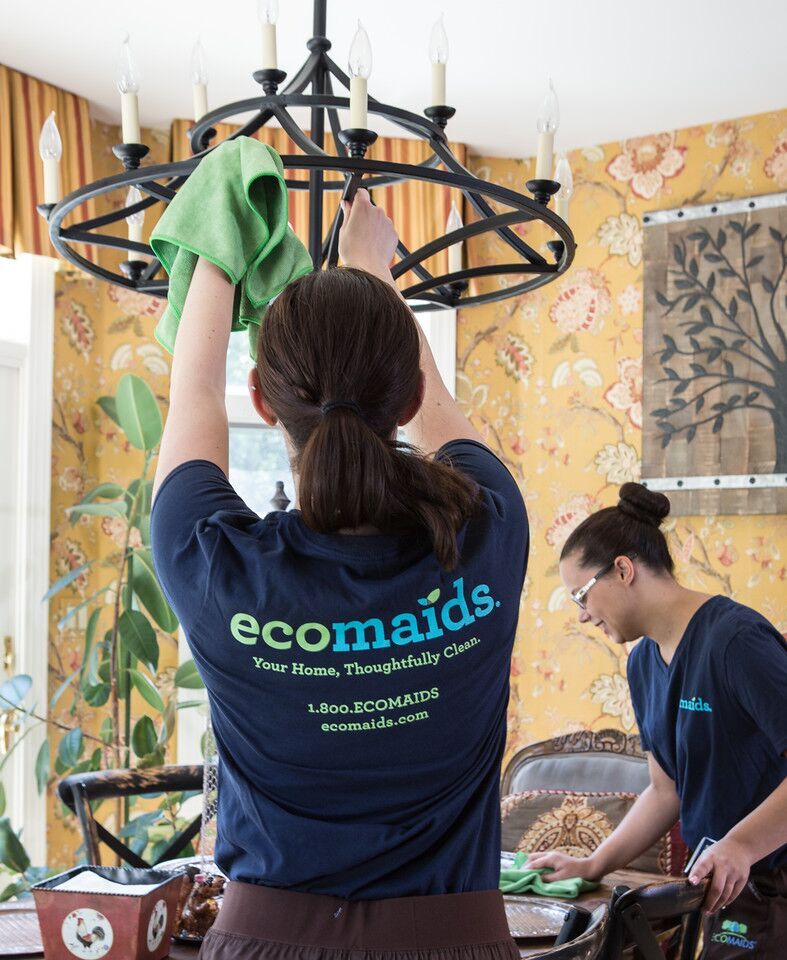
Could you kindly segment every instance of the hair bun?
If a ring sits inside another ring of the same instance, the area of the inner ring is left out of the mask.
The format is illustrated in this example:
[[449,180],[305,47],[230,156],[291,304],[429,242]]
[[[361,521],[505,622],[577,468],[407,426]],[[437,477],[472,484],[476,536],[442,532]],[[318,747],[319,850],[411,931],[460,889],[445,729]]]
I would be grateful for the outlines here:
[[647,489],[644,485],[632,482],[626,482],[620,489],[617,507],[620,511],[628,516],[658,528],[662,520],[669,514],[671,507],[669,499],[661,493]]

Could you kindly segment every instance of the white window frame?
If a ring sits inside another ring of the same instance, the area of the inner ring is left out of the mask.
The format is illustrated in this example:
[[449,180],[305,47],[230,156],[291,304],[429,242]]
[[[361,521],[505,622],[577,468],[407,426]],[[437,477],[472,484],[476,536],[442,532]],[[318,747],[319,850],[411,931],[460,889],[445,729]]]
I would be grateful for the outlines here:
[[[29,674],[37,713],[48,716],[48,659],[49,605],[41,600],[49,586],[51,506],[51,461],[53,374],[54,278],[58,262],[54,258],[22,254],[14,260],[0,259],[0,283],[4,307],[0,317],[0,346],[6,363],[19,369],[19,459],[17,467],[17,530],[14,565],[17,572],[14,625],[15,674]],[[35,727],[16,748],[2,775],[7,791],[8,811],[15,829],[23,828],[23,841],[34,866],[47,864],[46,794],[38,794],[35,777],[35,763],[38,751],[48,732],[44,723]]]
[[[420,313],[415,315],[431,348],[439,371],[452,396],[455,396],[456,356],[456,332],[457,314],[455,310],[439,310]],[[206,716],[201,709],[190,709],[179,712],[177,739],[177,763],[203,763],[199,744],[206,725]],[[253,406],[245,386],[227,387],[225,398],[229,426],[249,426],[261,429],[270,429],[260,418]],[[190,659],[191,655],[183,630],[179,629],[178,655],[180,663]],[[206,699],[205,690],[179,690],[179,701]]]

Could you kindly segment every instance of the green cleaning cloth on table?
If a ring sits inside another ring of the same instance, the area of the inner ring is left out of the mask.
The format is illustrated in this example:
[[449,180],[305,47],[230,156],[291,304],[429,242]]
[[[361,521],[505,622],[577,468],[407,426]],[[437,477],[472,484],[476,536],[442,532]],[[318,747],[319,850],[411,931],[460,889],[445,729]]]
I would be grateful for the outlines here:
[[502,892],[508,894],[516,894],[533,893],[539,895],[568,899],[576,898],[583,892],[593,890],[600,885],[596,882],[587,881],[579,877],[549,882],[542,879],[542,874],[549,872],[544,869],[532,869],[522,868],[527,856],[520,852],[514,860],[513,867],[509,869],[501,870],[499,886]]
[[221,144],[204,158],[182,186],[160,219],[151,236],[151,247],[169,275],[168,305],[155,330],[156,338],[169,352],[173,351],[178,325],[199,255],[217,265],[234,284],[241,284],[234,302],[232,330],[248,329],[252,358],[256,351],[256,337],[265,307],[291,282],[313,270],[311,258],[288,224],[288,195],[281,158],[271,147],[249,137],[239,137]]

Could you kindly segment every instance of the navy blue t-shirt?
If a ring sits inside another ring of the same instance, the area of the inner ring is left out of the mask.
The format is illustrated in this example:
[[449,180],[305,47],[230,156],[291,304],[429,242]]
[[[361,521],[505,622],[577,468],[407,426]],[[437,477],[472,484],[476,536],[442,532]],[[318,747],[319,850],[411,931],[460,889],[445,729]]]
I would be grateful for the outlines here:
[[261,520],[238,496],[219,467],[203,459],[182,464],[165,479],[153,506],[151,534],[155,566],[165,593],[182,624],[209,697],[220,760],[217,862],[230,878],[282,888],[359,899],[439,894],[498,888],[500,847],[499,776],[505,741],[510,663],[528,551],[528,527],[522,496],[506,467],[483,445],[463,439],[449,443],[438,453],[480,484],[483,509],[459,531],[460,565],[449,573],[440,566],[425,535],[325,535],[308,528],[298,511],[272,513]]
[[[694,849],[704,835],[717,841],[761,803],[780,785],[787,773],[787,760],[781,755],[787,748],[787,645],[779,632],[759,612],[719,595],[706,601],[691,618],[669,666],[664,663],[657,644],[646,636],[634,648],[628,660],[628,681],[643,748],[651,753],[675,784],[680,801],[681,832],[688,846]],[[787,844],[754,865],[759,870],[787,865]]]

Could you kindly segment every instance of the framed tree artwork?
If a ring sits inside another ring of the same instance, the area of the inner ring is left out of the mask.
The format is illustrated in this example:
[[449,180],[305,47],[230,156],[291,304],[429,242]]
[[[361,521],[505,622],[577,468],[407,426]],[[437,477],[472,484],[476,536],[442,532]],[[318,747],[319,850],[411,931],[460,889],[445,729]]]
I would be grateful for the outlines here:
[[648,214],[644,219],[643,482],[668,494],[675,515],[787,513],[787,193],[703,206]]

